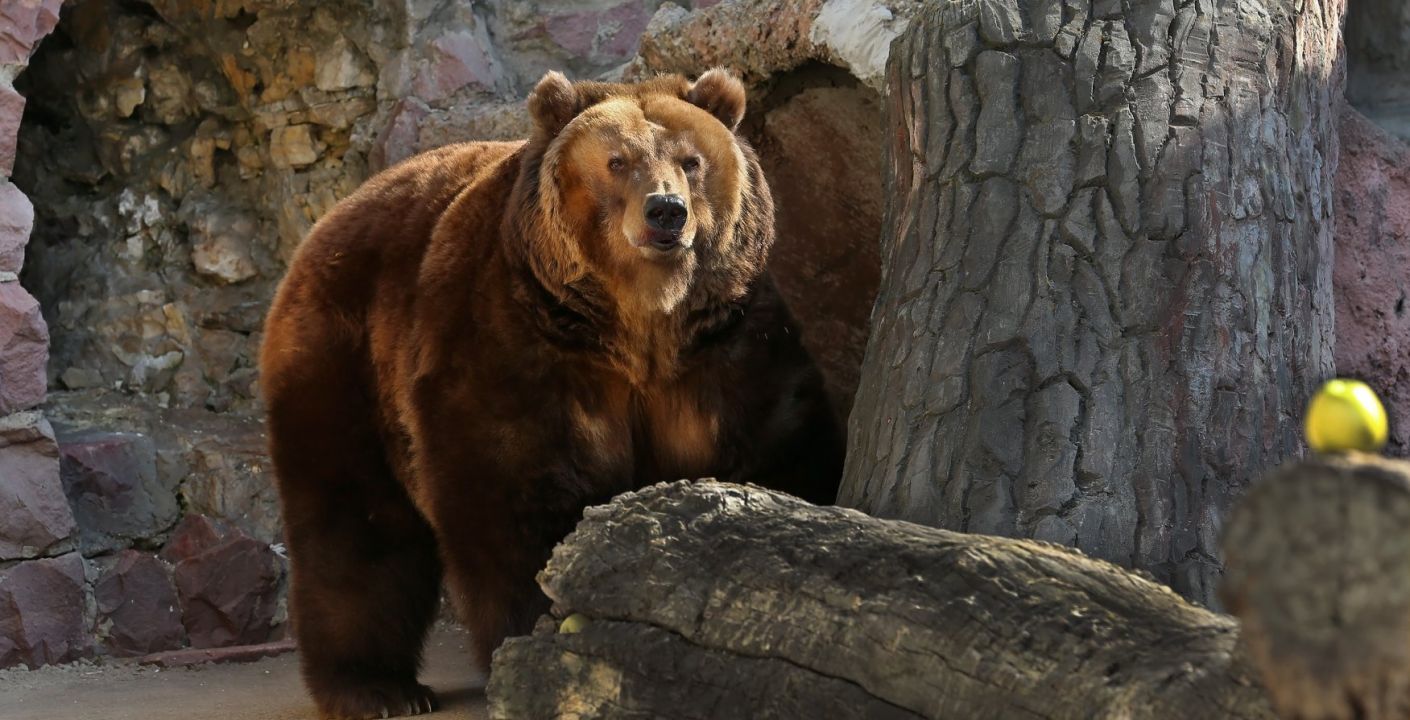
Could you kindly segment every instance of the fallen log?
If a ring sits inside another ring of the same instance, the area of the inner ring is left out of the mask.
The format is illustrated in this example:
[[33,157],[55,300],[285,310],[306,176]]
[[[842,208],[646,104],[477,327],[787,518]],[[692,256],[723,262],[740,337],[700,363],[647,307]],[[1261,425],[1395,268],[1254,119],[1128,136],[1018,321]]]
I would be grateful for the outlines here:
[[1219,594],[1228,609],[1243,621],[1243,644],[1281,717],[1290,720],[1402,720],[1410,715],[1410,463],[1363,455],[1317,458],[1285,467],[1252,486],[1228,521],[1223,543],[1227,571]]
[[[1188,603],[1162,585],[1068,549],[1039,542],[970,535],[871,517],[843,508],[819,507],[756,487],[685,481],[649,487],[586,511],[584,521],[558,548],[539,579],[555,606],[532,635],[509,640],[496,654],[487,693],[494,718],[915,718],[1272,718],[1271,707],[1236,651],[1237,623]],[[575,612],[590,619],[581,632],[557,633],[557,621]]]

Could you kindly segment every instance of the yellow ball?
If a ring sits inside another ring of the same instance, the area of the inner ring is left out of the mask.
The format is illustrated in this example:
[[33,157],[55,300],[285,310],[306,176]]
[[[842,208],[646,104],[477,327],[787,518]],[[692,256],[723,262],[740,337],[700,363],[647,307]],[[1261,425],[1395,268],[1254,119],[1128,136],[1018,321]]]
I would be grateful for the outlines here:
[[559,632],[563,634],[570,634],[579,632],[585,628],[589,623],[589,619],[584,615],[577,613],[573,613],[564,619],[560,625]]
[[1372,452],[1380,449],[1386,442],[1388,434],[1387,416],[1383,406],[1373,390],[1363,382],[1343,379],[1333,379],[1324,384],[1311,401],[1305,419],[1305,432],[1307,441],[1314,450],[1325,453],[1342,452],[1354,450]]

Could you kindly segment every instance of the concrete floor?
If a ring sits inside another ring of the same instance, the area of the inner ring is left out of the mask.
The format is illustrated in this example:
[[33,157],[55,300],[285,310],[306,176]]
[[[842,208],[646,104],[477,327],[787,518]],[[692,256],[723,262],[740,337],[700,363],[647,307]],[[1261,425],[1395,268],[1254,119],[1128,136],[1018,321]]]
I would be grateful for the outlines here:
[[[299,680],[296,654],[286,655],[244,664],[205,665],[187,669],[160,669],[119,662],[85,663],[28,670],[0,670],[0,718],[7,720],[281,720],[316,720],[316,713]],[[435,714],[420,716],[437,720],[488,720],[483,689],[484,679],[470,667],[465,634],[455,626],[438,627],[429,641],[421,680],[437,692],[443,708]]]

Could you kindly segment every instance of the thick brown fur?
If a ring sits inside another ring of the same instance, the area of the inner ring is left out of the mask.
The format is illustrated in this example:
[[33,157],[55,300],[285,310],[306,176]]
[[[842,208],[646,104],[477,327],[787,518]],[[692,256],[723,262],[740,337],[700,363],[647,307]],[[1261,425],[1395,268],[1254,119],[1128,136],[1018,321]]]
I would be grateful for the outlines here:
[[[318,223],[297,253],[269,314],[261,361],[262,383],[292,565],[291,611],[307,684],[324,718],[367,717],[425,711],[435,699],[415,678],[444,572],[482,669],[505,636],[527,632],[548,603],[533,581],[553,546],[573,528],[584,507],[653,482],[703,476],[770,486],[822,504],[833,502],[841,470],[841,434],[814,368],[764,267],[773,236],[773,203],[755,155],[733,132],[744,111],[744,89],[726,73],[713,70],[694,83],[673,75],[634,85],[570,82],[553,72],[543,78],[528,102],[537,130],[527,143],[462,143],[418,156],[372,178]],[[678,252],[656,253],[641,244],[643,197],[661,191],[685,195],[690,214]]]

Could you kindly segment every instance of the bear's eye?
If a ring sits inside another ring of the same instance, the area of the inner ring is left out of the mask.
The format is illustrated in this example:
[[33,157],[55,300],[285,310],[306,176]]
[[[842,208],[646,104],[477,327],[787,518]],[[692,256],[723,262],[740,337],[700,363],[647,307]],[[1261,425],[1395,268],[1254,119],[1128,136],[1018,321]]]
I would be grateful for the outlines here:
[[612,157],[608,163],[609,170],[613,172],[619,172],[625,168],[626,164],[625,160],[620,157]]
[[698,170],[701,164],[701,161],[699,157],[692,156],[686,158],[681,161],[681,166],[685,172],[690,173]]

